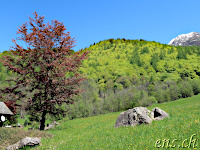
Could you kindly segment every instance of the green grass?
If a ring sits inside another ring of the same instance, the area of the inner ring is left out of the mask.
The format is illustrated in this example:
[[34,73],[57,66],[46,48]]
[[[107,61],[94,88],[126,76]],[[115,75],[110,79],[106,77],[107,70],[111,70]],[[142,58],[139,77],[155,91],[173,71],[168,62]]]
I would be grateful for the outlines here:
[[[19,117],[17,119],[17,123],[20,123],[20,125],[24,126],[24,124],[25,120],[29,120],[26,118],[29,118],[29,115],[25,115],[25,119],[23,119]],[[39,125],[39,122],[34,121],[33,120],[32,125],[26,125],[28,126],[24,127],[24,130],[28,130],[29,127],[34,127],[33,123],[34,125],[35,123],[35,127],[36,125],[38,129]],[[45,125],[46,127],[48,123],[49,124],[53,122],[48,119],[50,117],[48,115],[48,118],[46,117]]]
[[[178,145],[182,145],[182,142],[186,139],[188,139],[185,143],[187,146],[189,143],[189,139],[194,134],[198,134],[192,138],[197,139],[196,144],[196,149],[199,149],[200,145],[198,145],[199,134],[200,124],[200,94],[192,97],[155,105],[147,108],[151,110],[155,107],[159,107],[168,113],[170,117],[160,121],[154,121],[149,125],[142,125],[135,127],[126,127],[114,128],[115,123],[118,116],[120,112],[113,113],[86,118],[77,119],[68,121],[63,123],[54,130],[47,131],[55,136],[52,138],[46,138],[41,141],[42,145],[34,149],[46,149],[73,150],[77,150],[81,149],[88,150],[103,150],[108,149],[112,150],[129,149],[144,150],[146,149],[151,150],[159,148],[155,148],[155,144],[158,139],[164,140],[165,139],[170,139],[169,145],[172,145],[172,141],[175,139],[179,140],[174,143],[177,146],[174,148],[165,148],[167,147],[166,143],[163,149],[178,149]],[[192,148],[193,144],[189,147]],[[179,149],[185,149],[184,147]]]
[[[200,95],[197,95],[189,98],[180,99],[175,101],[158,104],[152,106],[147,108],[151,111],[153,108],[158,107],[162,109],[168,113],[170,117],[160,121],[153,121],[152,124],[146,125],[142,125],[134,127],[124,127],[114,128],[115,123],[118,116],[120,112],[113,113],[91,117],[72,120],[64,122],[54,130],[44,131],[56,135],[52,138],[43,138],[41,141],[41,145],[30,149],[48,150],[46,149],[69,150],[111,150],[134,150],[132,149],[139,150],[156,150],[155,144],[158,139],[164,140],[169,139],[170,140],[169,145],[172,145],[172,140],[177,139],[174,144],[175,144],[176,148],[167,148],[166,143],[164,147],[159,149],[193,149],[193,143],[190,148],[178,148],[178,145],[182,145],[182,143],[185,139],[189,139],[184,144],[188,145],[190,138],[193,134],[197,134],[192,138],[197,140],[195,145],[196,149],[200,149],[199,140],[200,118]],[[162,140],[162,144],[157,144],[162,146],[163,142]]]

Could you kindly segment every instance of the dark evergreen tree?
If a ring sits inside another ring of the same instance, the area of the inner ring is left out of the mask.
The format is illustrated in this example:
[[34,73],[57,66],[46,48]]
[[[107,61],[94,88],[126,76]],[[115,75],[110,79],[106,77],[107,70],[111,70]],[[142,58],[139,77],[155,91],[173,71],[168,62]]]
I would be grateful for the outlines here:
[[151,60],[150,64],[151,64],[155,71],[158,71],[157,66],[157,62],[159,62],[159,57],[158,53],[154,53]]
[[134,48],[136,49],[134,50],[132,56],[128,59],[130,59],[130,63],[133,64],[135,64],[139,66],[143,66],[142,65],[138,51],[138,48]]

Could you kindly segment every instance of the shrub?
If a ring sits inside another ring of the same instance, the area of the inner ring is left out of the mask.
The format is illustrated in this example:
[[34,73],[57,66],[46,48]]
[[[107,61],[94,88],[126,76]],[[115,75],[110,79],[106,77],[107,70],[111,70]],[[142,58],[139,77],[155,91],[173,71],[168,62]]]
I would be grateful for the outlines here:
[[158,102],[154,96],[150,96],[149,98],[152,104],[157,104]]
[[157,98],[158,103],[160,103],[164,102],[165,98],[164,97],[164,90],[162,88],[161,84],[156,84],[155,87],[155,92],[156,90],[155,95],[156,100]]
[[134,98],[137,102],[136,106],[145,106],[143,107],[147,106],[150,106],[152,104],[150,98],[148,96],[147,92],[143,90],[137,92],[135,97]]
[[26,127],[28,124],[27,118],[24,123],[24,127]]
[[170,85],[169,89],[170,91],[170,96],[172,101],[177,100],[179,97],[180,99],[182,95],[181,94],[180,89],[178,85]]
[[164,91],[163,89],[164,102],[168,102],[171,101],[170,92],[169,88],[167,87]]
[[30,121],[35,121],[39,122],[40,120],[40,114],[38,112],[37,114],[33,112],[31,112],[29,118]]
[[10,116],[10,117],[6,119],[8,120],[4,122],[5,124],[12,125],[17,123],[17,117],[19,116],[15,115],[14,116]]
[[148,90],[148,94],[151,96],[154,96],[155,94],[155,86],[152,84],[150,84],[147,89]]
[[133,105],[133,107],[139,106],[138,105],[138,101],[140,98],[140,90],[136,92],[135,93],[135,94],[132,101]]
[[196,94],[200,93],[200,80],[198,79],[194,79],[191,81],[191,85],[193,90],[194,95],[198,95]]
[[192,87],[189,83],[189,81],[181,81],[179,84],[180,91],[183,98],[190,97],[194,95]]
[[68,116],[67,116],[63,118],[62,118],[61,122],[65,122],[70,120]]
[[35,130],[36,129],[40,127],[40,123],[35,121],[32,122],[32,126]]

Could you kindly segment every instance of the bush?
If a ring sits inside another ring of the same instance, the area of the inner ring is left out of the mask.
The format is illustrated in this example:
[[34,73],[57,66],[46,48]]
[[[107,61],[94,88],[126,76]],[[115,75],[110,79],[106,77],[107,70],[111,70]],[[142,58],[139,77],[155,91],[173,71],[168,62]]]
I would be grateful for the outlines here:
[[32,122],[32,126],[35,130],[36,129],[40,127],[40,123],[35,121]]
[[158,102],[154,96],[150,96],[149,98],[152,104],[157,104]]
[[27,118],[24,123],[24,127],[26,127],[28,124]]
[[196,94],[200,93],[200,80],[195,79],[191,81],[191,85],[193,90],[194,95],[198,95]]
[[132,101],[133,105],[133,107],[139,106],[138,105],[138,101],[140,98],[140,90],[136,92],[135,93],[135,94]]
[[62,118],[61,122],[65,122],[70,120],[68,116],[67,116],[63,118]]
[[112,105],[116,105],[114,110],[115,112],[118,111],[126,110],[132,108],[133,104],[133,100],[134,94],[133,94],[134,92],[133,87],[129,87],[129,88],[124,89],[121,91],[122,90],[116,91],[115,95],[113,92],[113,94],[114,98],[112,99],[114,99]]
[[18,123],[17,122],[17,117],[19,116],[15,115],[14,116],[10,116],[10,117],[6,119],[8,120],[3,123],[10,125]]
[[148,91],[148,95],[153,96],[155,95],[155,86],[152,84],[150,84],[147,89]]
[[170,100],[175,100],[181,97],[182,96],[180,90],[179,86],[175,85],[177,84],[173,82],[167,82],[165,83],[157,83],[155,86],[155,98],[157,99],[158,103],[167,102],[172,101]]
[[194,95],[192,87],[189,83],[189,81],[183,81],[179,83],[179,86],[181,94],[183,98],[190,97]]
[[150,106],[152,103],[149,97],[148,96],[147,92],[143,90],[139,91],[138,91],[135,96],[134,98],[137,102],[136,106],[144,106],[142,107]]
[[170,91],[170,96],[172,101],[177,100],[179,97],[180,99],[182,95],[181,94],[180,89],[178,85],[170,85],[169,89]]
[[168,102],[171,101],[170,92],[169,88],[167,87],[164,91],[163,89],[164,102]]
[[158,84],[155,85],[155,92],[156,90],[155,95],[156,100],[157,98],[158,103],[161,103],[165,101],[164,94],[164,90],[162,88],[161,84],[156,83]]
[[35,121],[39,122],[41,117],[40,118],[40,114],[38,112],[37,114],[33,112],[28,112],[30,113],[29,120],[31,121]]

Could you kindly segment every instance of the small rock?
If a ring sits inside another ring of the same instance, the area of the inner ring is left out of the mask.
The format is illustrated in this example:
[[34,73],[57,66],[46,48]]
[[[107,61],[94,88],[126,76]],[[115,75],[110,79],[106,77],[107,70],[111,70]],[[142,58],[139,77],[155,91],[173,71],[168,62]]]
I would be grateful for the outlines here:
[[169,116],[165,111],[160,109],[160,108],[157,107],[153,109],[152,110],[150,114],[150,117],[154,120],[161,120]]
[[20,123],[17,123],[17,126],[20,127],[21,127]]
[[53,121],[55,122],[51,124],[47,124],[47,128],[46,126],[44,130],[55,129],[56,124],[57,125],[61,125],[55,121]]
[[34,137],[27,137],[23,139],[22,140],[17,142],[17,143],[7,147],[6,150],[16,150],[21,148],[25,146],[32,146],[40,144],[41,141],[40,138]]

